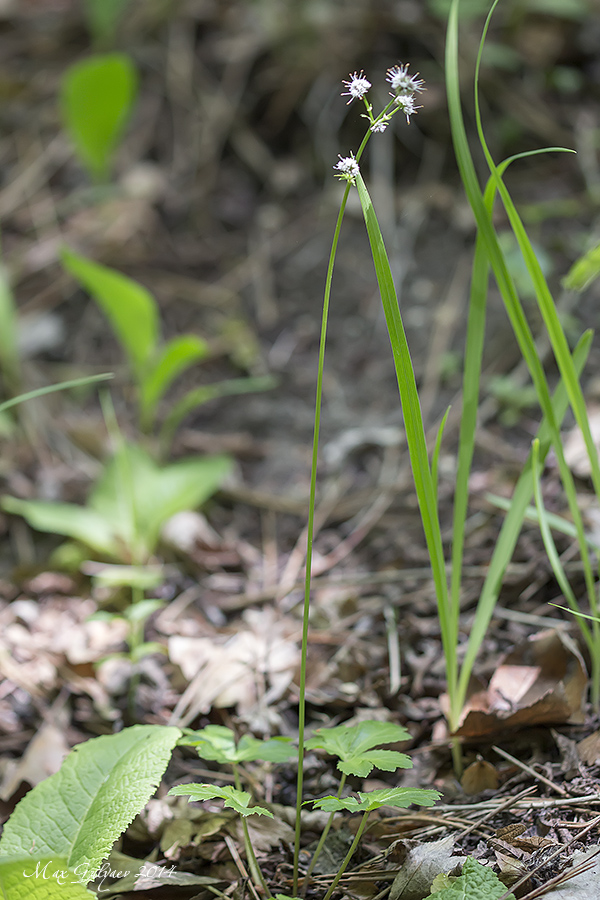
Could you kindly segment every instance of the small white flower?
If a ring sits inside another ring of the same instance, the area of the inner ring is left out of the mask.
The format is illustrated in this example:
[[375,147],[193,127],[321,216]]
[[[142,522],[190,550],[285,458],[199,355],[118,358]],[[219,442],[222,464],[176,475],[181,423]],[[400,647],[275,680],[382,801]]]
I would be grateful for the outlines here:
[[364,75],[362,69],[360,73],[355,72],[350,76],[350,80],[341,82],[349,89],[342,93],[342,97],[346,95],[350,97],[347,106],[355,99],[361,99],[368,91],[372,85]]
[[336,177],[347,180],[353,184],[355,183],[355,177],[361,172],[358,163],[352,153],[349,157],[342,157],[339,154],[339,162],[332,168],[336,169]]
[[416,113],[416,111],[422,107],[415,105],[415,100],[414,95],[401,95],[397,96],[395,101],[405,114],[406,115],[407,123],[410,124],[410,116]]
[[386,118],[378,121],[374,123],[370,126],[370,131],[374,133],[382,133],[386,130],[388,123],[388,119]]
[[423,91],[425,82],[417,77],[419,73],[414,76],[409,76],[408,71],[409,64],[405,65],[402,64],[392,67],[388,70],[386,79],[391,85],[396,95],[406,95]]

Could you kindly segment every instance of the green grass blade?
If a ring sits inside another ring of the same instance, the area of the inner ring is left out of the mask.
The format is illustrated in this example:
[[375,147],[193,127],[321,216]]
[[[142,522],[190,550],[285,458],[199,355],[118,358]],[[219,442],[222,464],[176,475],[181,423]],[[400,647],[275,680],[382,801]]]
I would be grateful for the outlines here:
[[[532,495],[532,483],[531,478],[532,460],[530,454],[517,483],[508,510],[497,539],[479,599],[464,658],[460,671],[458,692],[461,708],[464,703],[468,685],[474,662],[483,641],[497,601],[506,568],[512,557]],[[582,371],[588,356],[593,336],[592,332],[588,331],[582,336],[573,353],[574,362],[578,372]],[[561,423],[568,406],[568,399],[564,383],[560,382],[555,392],[553,400],[553,410],[556,421]],[[538,431],[538,436],[540,443],[540,460],[544,461],[551,445],[551,435],[547,422],[543,420]]]
[[112,373],[105,373],[97,375],[84,377],[70,380],[56,384],[47,386],[24,393],[0,404],[0,413],[14,406],[32,399],[54,392],[83,386],[112,379],[114,377]]
[[[543,500],[541,488],[540,442],[537,437],[532,443],[532,464],[531,471],[534,496],[540,530],[547,556],[558,584],[572,611],[579,612],[580,608],[561,561],[552,535],[550,525]],[[593,657],[593,643],[590,629],[584,622],[580,623],[581,631]]]
[[371,199],[360,173],[355,179],[367,230],[393,354],[414,481],[434,579],[446,666],[449,693],[452,697],[456,683],[457,667],[454,635],[455,627],[450,609],[444,555],[435,488],[429,462],[424,428],[413,366],[401,316],[386,249]]
[[438,490],[438,478],[439,458],[441,450],[443,438],[443,434],[450,410],[449,406],[442,419],[438,429],[434,449],[432,455],[431,468],[431,472],[436,499],[436,503],[439,503]]

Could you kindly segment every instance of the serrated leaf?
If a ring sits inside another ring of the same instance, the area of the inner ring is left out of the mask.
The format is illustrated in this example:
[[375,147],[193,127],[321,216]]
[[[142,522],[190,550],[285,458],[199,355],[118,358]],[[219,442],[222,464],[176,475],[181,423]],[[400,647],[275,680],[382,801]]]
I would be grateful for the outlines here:
[[65,247],[61,252],[61,260],[64,267],[96,301],[108,319],[127,356],[129,364],[138,383],[142,383],[156,349],[159,333],[158,307],[152,295],[141,285],[117,271],[94,262]]
[[230,785],[222,787],[206,784],[182,784],[174,787],[169,791],[169,795],[180,796],[189,796],[190,801],[201,801],[219,798],[223,799],[225,806],[233,809],[239,814],[245,817],[252,815],[264,815],[273,818],[273,814],[266,809],[259,806],[248,807],[252,796],[247,792],[239,790]]
[[231,765],[246,761],[259,761],[281,762],[290,758],[295,752],[290,745],[291,739],[284,737],[277,737],[261,741],[250,735],[244,735],[236,745],[234,732],[225,726],[209,725],[200,731],[184,736],[179,743],[184,745],[196,747],[199,757],[209,760]]
[[71,65],[66,71],[61,84],[60,103],[65,127],[81,160],[94,178],[99,179],[107,177],[110,169],[111,158],[128,120],[137,90],[137,75],[135,67],[129,56],[121,52],[93,56]]
[[89,900],[97,895],[87,890],[81,878],[82,873],[70,870],[65,860],[57,857],[50,859],[33,860],[29,857],[22,859],[0,859],[0,900],[64,900]]
[[77,746],[66,758],[59,771],[36,786],[20,801],[5,826],[0,841],[0,855],[12,857],[25,857],[34,845],[37,854],[63,857],[71,868],[82,866],[89,870],[91,879],[117,839],[152,795],[169,761],[172,749],[181,734],[179,728],[151,725],[137,725],[115,734],[98,737]]
[[[428,896],[427,900],[497,900],[506,893],[506,887],[489,867],[484,866],[469,856],[465,861],[461,876],[457,877],[450,886],[446,887]],[[511,893],[505,900],[515,900],[515,896]]]
[[353,797],[341,798],[329,796],[312,802],[314,807],[328,812],[332,812],[344,809],[352,813],[367,812],[386,806],[406,808],[412,804],[423,806],[432,806],[439,800],[441,795],[438,791],[404,787],[375,790],[367,793],[358,792],[360,800]]
[[339,757],[337,768],[344,773],[365,777],[376,767],[385,771],[394,771],[398,768],[412,768],[412,763],[409,757],[402,753],[382,750],[372,752],[371,748],[383,744],[409,740],[412,735],[400,725],[372,720],[367,720],[353,726],[342,725],[330,728],[321,728],[316,730],[312,738],[304,742],[306,749],[321,749],[328,753]]

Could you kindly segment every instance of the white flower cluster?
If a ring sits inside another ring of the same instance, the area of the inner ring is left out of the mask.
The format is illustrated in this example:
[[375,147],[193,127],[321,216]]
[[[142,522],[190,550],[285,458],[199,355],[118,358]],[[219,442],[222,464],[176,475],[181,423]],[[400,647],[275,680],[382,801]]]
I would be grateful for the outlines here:
[[418,78],[418,73],[412,77],[408,73],[409,64],[400,64],[397,66],[391,67],[387,73],[386,79],[391,85],[393,92],[390,92],[395,101],[405,114],[407,119],[407,123],[410,123],[410,115],[414,114],[419,107],[415,105],[415,94],[422,92],[424,89],[424,81]]
[[339,154],[339,161],[334,167],[336,170],[336,177],[349,181],[353,184],[355,183],[355,177],[359,174],[360,170],[358,163],[352,153],[349,157],[343,157]]
[[[352,73],[347,81],[342,82],[347,89],[341,95],[349,97],[348,104],[355,100],[363,100],[367,112],[363,117],[368,119],[370,132],[377,133],[384,132],[393,114],[401,109],[410,125],[410,118],[420,107],[415,104],[415,96],[424,90],[424,81],[418,77],[419,72],[413,76],[408,73],[409,64],[399,64],[388,69],[386,79],[392,87],[390,94],[393,99],[377,117],[373,113],[372,104],[366,99],[366,95],[371,87],[371,83],[365,76],[363,71]],[[340,157],[334,167],[336,176],[353,184],[360,170],[356,159],[352,153],[349,157]]]

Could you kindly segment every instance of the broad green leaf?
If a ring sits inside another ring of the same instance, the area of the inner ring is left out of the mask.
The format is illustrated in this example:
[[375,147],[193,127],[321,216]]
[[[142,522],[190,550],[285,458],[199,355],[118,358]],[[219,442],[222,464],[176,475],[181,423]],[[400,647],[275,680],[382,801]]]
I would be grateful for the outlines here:
[[[429,895],[428,900],[497,900],[506,894],[506,887],[489,867],[484,866],[472,858],[468,857],[463,865],[462,874],[454,879],[450,885]],[[514,894],[507,895],[506,900],[515,900]]]
[[[164,581],[164,571],[162,565],[134,566],[108,564],[97,567],[95,563],[93,569],[86,570],[84,574],[91,574],[95,584],[111,587],[121,586],[138,588],[144,590],[155,588]],[[135,603],[137,608],[141,603]]]
[[102,44],[108,44],[113,41],[119,20],[129,0],[84,0],[84,8],[89,29],[95,43]]
[[64,125],[82,162],[94,179],[103,179],[109,176],[112,155],[128,121],[137,91],[137,75],[135,67],[129,56],[120,53],[93,56],[71,65],[64,74],[60,94],[60,103]]
[[185,335],[171,339],[160,351],[157,361],[146,375],[140,387],[140,413],[142,426],[146,428],[151,427],[155,415],[158,402],[175,378],[192,365],[207,356],[208,346],[205,341],[194,335]]
[[189,796],[190,801],[201,801],[219,798],[223,799],[225,807],[232,808],[239,814],[245,817],[256,814],[263,815],[273,818],[273,814],[266,809],[259,806],[248,807],[252,796],[247,792],[239,790],[230,785],[223,787],[207,784],[182,784],[174,787],[169,791],[169,795],[180,796]]
[[115,537],[113,523],[92,509],[71,504],[22,500],[5,495],[1,502],[2,509],[8,513],[23,516],[31,527],[39,531],[68,536],[83,543],[103,555],[118,556],[121,551]]
[[600,244],[596,244],[579,258],[571,267],[562,282],[564,289],[580,292],[584,291],[600,274]]
[[370,749],[381,744],[410,740],[411,734],[400,725],[372,720],[368,720],[353,726],[342,725],[330,728],[317,729],[313,737],[305,742],[305,748],[309,750],[319,749],[339,757],[337,768],[347,775],[351,774],[366,778],[374,767],[387,771],[394,771],[398,768],[412,768],[412,762],[408,756],[400,752]]
[[222,764],[235,764],[246,761],[258,761],[281,762],[287,760],[296,752],[290,745],[292,739],[284,737],[277,737],[261,741],[248,734],[244,734],[237,745],[232,730],[224,726],[214,725],[209,725],[202,730],[185,736],[178,742],[183,745],[195,747],[201,758],[218,762]]
[[59,771],[34,787],[19,803],[5,825],[0,841],[0,855],[11,857],[27,857],[33,845],[40,856],[49,857],[55,855],[65,859],[70,868],[85,867],[91,881],[114,843],[153,794],[168,764],[172,749],[181,734],[179,728],[150,725],[137,725],[112,735],[104,735],[79,745],[67,756]]
[[62,248],[61,261],[65,268],[97,302],[107,317],[126,354],[129,364],[138,383],[142,382],[148,370],[151,358],[155,352],[159,334],[159,321],[157,304],[149,291],[133,280],[112,269],[91,261],[68,248]]
[[117,452],[108,465],[89,499],[89,506],[113,525],[115,535],[132,553],[134,559],[141,562],[154,552],[163,524],[175,513],[200,506],[216,491],[231,469],[231,461],[226,456],[207,456],[182,459],[164,467],[159,467],[145,450],[134,444],[125,444]]
[[29,857],[21,859],[0,858],[0,900],[64,900],[88,900],[97,896],[85,888],[86,872],[83,868],[78,871],[70,869],[66,861],[58,856],[36,860]]
[[[39,530],[68,536],[80,541],[103,555],[126,562],[145,562],[155,549],[162,526],[175,513],[200,506],[215,492],[230,470],[230,460],[223,456],[194,457],[181,460],[162,468],[139,446],[125,444],[117,452],[106,468],[91,494],[86,507],[69,504],[58,504],[4,497],[0,504],[5,511],[24,516],[31,526]],[[156,584],[155,574],[145,569],[133,569],[127,578],[116,578],[117,583],[139,584],[142,577],[146,586]]]
[[404,787],[375,790],[367,793],[358,792],[360,800],[353,797],[341,799],[333,796],[329,796],[312,802],[314,807],[328,812],[332,812],[344,809],[352,813],[365,812],[370,812],[384,806],[406,808],[412,804],[423,806],[433,806],[441,797],[439,791]]

